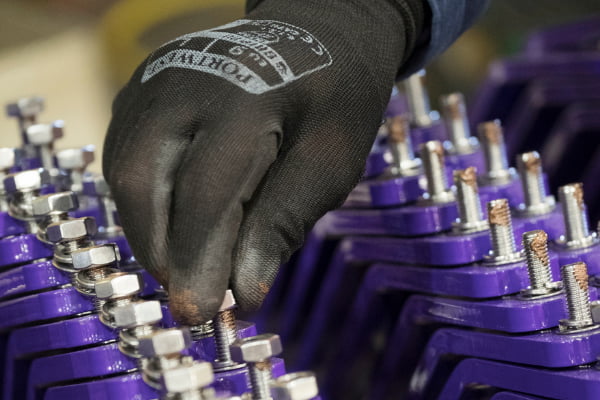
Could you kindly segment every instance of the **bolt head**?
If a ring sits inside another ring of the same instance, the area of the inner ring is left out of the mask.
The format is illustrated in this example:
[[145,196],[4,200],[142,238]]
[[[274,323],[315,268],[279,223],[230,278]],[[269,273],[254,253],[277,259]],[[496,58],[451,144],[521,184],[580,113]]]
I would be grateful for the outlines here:
[[230,310],[236,308],[237,304],[237,303],[233,294],[232,290],[228,289],[229,290],[226,290],[224,298],[222,303],[219,309],[219,311],[223,311]]
[[318,395],[318,387],[315,375],[310,372],[300,372],[283,375],[270,383],[273,400],[310,400]]
[[6,107],[6,112],[8,116],[15,117],[31,117],[35,116],[43,111],[44,107],[44,99],[41,97],[36,96],[32,97],[22,98],[13,103],[8,104]]
[[209,362],[195,362],[187,365],[182,365],[174,368],[165,370],[162,374],[161,379],[165,391],[172,393],[183,393],[201,389],[210,384],[214,381],[214,376],[212,366]]
[[0,148],[0,171],[5,171],[15,166],[17,159],[17,153],[16,149],[12,148]]
[[111,310],[111,314],[115,327],[121,329],[133,328],[133,327],[145,325],[151,325],[160,322],[163,316],[160,302],[156,300],[151,301],[139,301],[116,307]]
[[47,170],[40,169],[29,170],[23,171],[8,175],[4,180],[4,187],[7,192],[12,193],[22,191],[32,191],[41,189],[44,186],[50,183],[50,176]]
[[44,216],[54,212],[63,213],[75,210],[79,207],[78,199],[75,193],[71,192],[60,192],[38,197],[32,202],[33,216]]
[[63,125],[64,125],[62,121],[57,121],[51,124],[35,124],[30,126],[26,129],[26,133],[27,139],[32,145],[39,145],[37,146],[45,145],[53,143],[57,139],[63,137]]
[[94,146],[87,146],[80,149],[68,149],[59,151],[56,155],[57,161],[59,168],[66,170],[81,170],[85,169],[88,165],[94,161]]
[[164,329],[155,331],[148,335],[139,339],[139,351],[142,356],[147,357],[158,357],[178,353],[188,348],[192,342],[191,334],[187,328],[180,327],[178,328]]
[[99,299],[110,300],[133,296],[140,293],[143,288],[143,282],[141,276],[136,273],[130,273],[120,272],[109,275],[107,278],[95,282],[95,294]]
[[231,355],[233,360],[239,363],[250,362],[261,362],[267,360],[271,357],[280,354],[282,351],[282,345],[279,335],[267,333],[251,337],[244,338],[236,340],[230,347]]
[[110,265],[120,261],[120,254],[117,245],[113,243],[110,243],[94,246],[74,251],[71,253],[73,269],[78,270],[94,267]]
[[83,184],[83,194],[94,197],[105,197],[110,196],[110,189],[103,176],[99,175],[95,175],[87,178]]
[[78,218],[51,224],[47,227],[46,232],[47,239],[51,242],[58,243],[81,239],[95,235],[97,232],[97,226],[94,218],[90,217],[85,217],[81,218]]

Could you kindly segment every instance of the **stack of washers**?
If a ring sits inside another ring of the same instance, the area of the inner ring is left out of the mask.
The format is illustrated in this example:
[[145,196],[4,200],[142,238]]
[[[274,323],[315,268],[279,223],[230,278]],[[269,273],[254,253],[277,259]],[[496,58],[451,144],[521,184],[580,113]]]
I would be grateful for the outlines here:
[[109,189],[102,177],[85,171],[94,158],[93,147],[55,151],[53,143],[63,135],[63,121],[44,124],[36,121],[45,104],[40,97],[22,98],[6,107],[8,115],[17,119],[24,144],[20,149],[0,148],[0,312],[0,371],[2,375],[1,394],[3,400],[114,399],[200,399],[306,400],[319,398],[315,377],[309,372],[286,374],[283,360],[277,357],[283,351],[280,337],[275,334],[258,334],[254,324],[235,319],[236,301],[231,291],[227,291],[219,312],[212,321],[202,326],[181,327],[171,318],[168,307],[168,294],[137,264],[123,235]]
[[589,223],[586,199],[592,203],[593,220],[600,215],[600,96],[599,18],[575,24],[553,28],[531,36],[521,56],[495,62],[467,114],[464,97],[458,92],[441,97],[441,115],[431,109],[421,71],[406,80],[392,98],[387,117],[367,162],[365,177],[341,208],[324,215],[306,239],[305,245],[282,270],[256,323],[278,331],[286,344],[286,359],[291,369],[312,368],[320,376],[323,399],[477,399],[510,400],[565,399],[600,399],[600,303],[596,302],[600,278],[600,241]]

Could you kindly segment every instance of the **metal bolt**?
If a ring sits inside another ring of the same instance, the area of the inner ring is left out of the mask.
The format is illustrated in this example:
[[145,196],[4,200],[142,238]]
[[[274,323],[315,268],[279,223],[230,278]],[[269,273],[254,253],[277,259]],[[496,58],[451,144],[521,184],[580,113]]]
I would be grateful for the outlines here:
[[85,179],[83,186],[83,193],[88,196],[95,197],[99,200],[100,208],[104,225],[99,229],[101,234],[112,234],[119,233],[123,230],[116,222],[115,218],[116,206],[113,199],[108,185],[102,176],[93,176]]
[[279,336],[275,334],[264,334],[236,340],[231,346],[231,354],[234,361],[247,364],[251,386],[253,400],[271,400],[270,383],[272,379],[272,368],[271,357],[280,354],[282,350],[281,342]]
[[24,134],[27,127],[36,122],[38,114],[42,112],[44,108],[44,100],[42,97],[34,96],[35,97],[22,98],[12,103],[6,105],[6,113],[9,117],[13,117],[17,119],[24,143],[28,144],[26,135]]
[[10,148],[0,148],[0,212],[4,212],[8,211],[8,203],[6,195],[7,194],[4,188],[4,184],[3,182],[6,176],[10,174],[10,170],[16,165],[17,157],[17,153],[16,149]]
[[441,96],[440,101],[442,105],[442,113],[447,129],[451,144],[450,151],[456,154],[470,154],[477,150],[479,146],[478,140],[471,135],[466,109],[464,97],[461,93],[456,92],[450,94]]
[[421,70],[403,81],[404,87],[404,91],[406,95],[411,116],[411,122],[418,127],[427,127],[432,125],[438,118],[437,113],[433,113],[431,110],[429,98],[425,86],[425,70]]
[[[117,245],[113,243],[107,243],[76,250],[71,253],[72,263],[72,267],[75,272],[73,284],[80,293],[92,296],[96,295],[95,288],[96,283],[103,280],[112,274],[118,272],[116,268],[120,259],[120,255]],[[96,297],[96,306],[100,313],[105,302],[104,299]]]
[[545,187],[541,159],[538,152],[534,151],[521,154],[517,156],[517,168],[523,189],[525,203],[520,205],[518,211],[522,214],[530,216],[545,214],[551,212],[555,206],[555,200],[553,196],[548,196]]
[[103,308],[110,314],[104,318],[102,313],[101,318],[102,322],[110,326],[120,330],[119,335],[120,339],[119,344],[119,348],[122,353],[134,358],[141,358],[138,348],[140,338],[149,335],[157,329],[155,325],[161,321],[163,316],[160,301],[156,300],[150,301],[134,301],[118,305],[117,307]]
[[420,158],[415,158],[410,135],[409,118],[404,115],[393,117],[388,119],[386,123],[388,130],[388,143],[392,159],[390,171],[392,175],[409,176],[414,176],[420,172],[421,162]]
[[40,169],[33,169],[19,172],[7,175],[3,181],[5,190],[9,197],[9,214],[13,217],[27,222],[29,233],[35,233],[39,230],[35,221],[33,213],[33,202],[40,194],[40,190],[45,186],[50,183],[50,175],[46,170]]
[[165,391],[168,399],[204,400],[203,390],[214,381],[214,376],[211,364],[207,362],[194,362],[186,358],[178,366],[166,370],[162,373],[161,380],[162,389]]
[[575,249],[587,247],[598,243],[597,233],[589,231],[587,209],[584,200],[583,183],[574,183],[560,187],[558,191],[560,204],[562,208],[565,225],[565,235],[559,239],[559,243],[569,248]]
[[587,265],[583,262],[575,262],[577,263],[568,264],[561,267],[561,275],[566,295],[568,319],[559,320],[559,331],[563,333],[575,333],[584,330],[592,329],[597,327],[593,322],[589,295]]
[[282,376],[271,382],[271,393],[274,400],[309,400],[315,398],[319,393],[316,378],[312,372],[299,372],[297,373],[290,373]]
[[451,202],[455,200],[454,193],[448,187],[444,159],[444,151],[442,145],[439,141],[430,141],[421,145],[421,156],[424,171],[427,182],[427,193],[423,194],[423,199],[426,203],[435,204],[441,204]]
[[75,272],[72,265],[72,253],[77,250],[93,245],[91,237],[97,233],[97,227],[94,218],[90,217],[83,217],[59,222],[48,225],[46,229],[46,239],[54,244],[54,265],[61,270],[68,272]]
[[144,380],[151,386],[158,389],[162,389],[161,379],[164,371],[177,367],[185,360],[181,353],[190,346],[192,341],[190,333],[186,328],[172,328],[156,330],[146,336],[140,337],[138,348],[140,354],[148,360],[144,363],[143,374]]
[[86,146],[79,149],[68,149],[59,151],[56,155],[58,165],[61,170],[65,171],[67,175],[66,178],[67,182],[65,185],[68,189],[80,194],[83,189],[83,183],[85,170],[89,164],[93,162],[95,158],[94,153],[94,146]]
[[556,294],[561,290],[562,286],[561,282],[554,282],[552,276],[547,242],[548,237],[545,231],[541,230],[536,230],[525,232],[522,237],[525,256],[526,258],[530,287],[521,292],[522,296],[528,298],[538,298]]
[[489,229],[488,221],[484,218],[481,206],[477,181],[477,169],[474,167],[469,167],[463,170],[457,170],[453,171],[454,182],[457,194],[457,202],[459,218],[453,225],[453,230],[457,233],[468,233],[477,232]]
[[37,197],[32,203],[32,212],[37,221],[39,229],[38,234],[38,238],[45,242],[49,242],[46,236],[46,230],[49,225],[55,223],[68,220],[69,218],[68,212],[75,210],[79,207],[78,199],[75,193],[71,192],[60,192]]
[[506,150],[502,128],[499,119],[493,121],[483,122],[478,125],[479,140],[482,145],[484,151],[486,166],[486,172],[481,178],[483,183],[490,185],[499,185],[508,183],[514,178],[514,171],[508,165]]
[[64,122],[58,119],[51,124],[33,124],[26,128],[25,132],[28,143],[35,147],[37,154],[41,161],[43,168],[49,171],[55,170],[54,161],[54,154],[53,149],[55,140],[63,136]]
[[231,290],[227,290],[225,294],[224,299],[217,314],[213,320],[214,336],[216,351],[215,370],[223,370],[229,368],[237,364],[231,359],[230,347],[237,339],[237,334],[235,310],[238,306]]
[[490,201],[487,205],[488,215],[488,222],[490,229],[490,233],[492,248],[489,255],[485,257],[485,262],[489,264],[497,265],[517,262],[523,259],[522,253],[517,251],[514,236],[510,211],[509,204],[507,199],[499,199]]

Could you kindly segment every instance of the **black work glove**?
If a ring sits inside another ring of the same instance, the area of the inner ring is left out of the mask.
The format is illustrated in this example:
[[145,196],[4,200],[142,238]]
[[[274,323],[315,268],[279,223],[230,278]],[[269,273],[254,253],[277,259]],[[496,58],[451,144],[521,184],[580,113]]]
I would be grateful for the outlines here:
[[279,266],[300,246],[306,233],[323,214],[341,204],[361,176],[367,156],[381,120],[396,75],[421,30],[424,10],[420,0],[264,0],[245,19],[207,31],[189,34],[165,44],[148,57],[114,101],[112,119],[105,142],[103,163],[105,176],[112,189],[126,235],[139,262],[168,289],[174,317],[185,324],[196,324],[214,317],[227,287],[231,287],[241,305],[249,310],[260,305],[273,282]]

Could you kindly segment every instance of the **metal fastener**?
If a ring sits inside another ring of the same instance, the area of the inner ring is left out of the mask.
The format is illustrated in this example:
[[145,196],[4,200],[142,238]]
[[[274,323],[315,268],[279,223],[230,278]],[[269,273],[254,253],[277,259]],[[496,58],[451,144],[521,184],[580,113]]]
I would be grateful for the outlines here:
[[442,108],[442,113],[450,141],[450,146],[447,146],[449,151],[455,154],[471,154],[479,148],[479,143],[476,137],[471,136],[469,124],[466,111],[464,96],[458,92],[453,93],[441,96],[440,101]]
[[510,212],[509,204],[507,199],[497,199],[487,203],[488,219],[492,248],[489,255],[485,257],[485,262],[489,264],[496,265],[511,263],[517,262],[523,260],[523,256],[521,252],[517,251]]
[[237,365],[231,358],[230,346],[237,340],[237,332],[235,311],[237,304],[232,291],[227,289],[222,303],[217,314],[213,320],[214,336],[216,352],[216,359],[214,363],[214,368],[218,371],[228,369]]
[[575,262],[577,263],[568,264],[561,267],[561,275],[566,295],[566,299],[568,319],[559,320],[559,331],[562,333],[577,333],[586,330],[598,328],[594,323],[591,310],[588,283],[587,265],[583,262]]
[[453,171],[454,183],[456,190],[457,202],[459,218],[453,225],[453,229],[455,233],[470,233],[477,232],[489,229],[488,221],[484,217],[481,206],[477,181],[477,169],[474,167],[469,167],[463,170],[457,170]]
[[558,191],[560,204],[562,208],[565,225],[565,234],[558,240],[559,244],[571,249],[576,249],[588,247],[598,243],[597,233],[589,231],[587,208],[584,200],[583,183],[574,183],[560,187]]
[[554,295],[560,292],[562,288],[562,283],[553,281],[547,242],[548,236],[544,230],[535,230],[523,233],[523,246],[527,264],[530,287],[522,291],[521,295],[526,298],[539,298]]
[[315,375],[311,372],[298,372],[284,375],[271,382],[271,393],[274,400],[311,400],[319,394],[318,387]]
[[499,120],[494,120],[481,123],[478,126],[479,140],[484,152],[486,167],[486,171],[480,178],[483,184],[488,185],[499,185],[508,183],[514,178],[515,174],[514,170],[509,167],[506,153],[506,149],[502,127]]
[[439,117],[436,112],[431,112],[430,101],[425,86],[425,70],[421,70],[418,72],[413,74],[403,81],[404,91],[408,101],[408,106],[410,111],[412,124],[418,127],[430,127]]
[[388,144],[390,151],[391,158],[390,167],[390,175],[411,176],[419,174],[421,167],[421,160],[415,157],[411,142],[409,119],[406,115],[393,117],[388,119],[386,123],[388,130]]
[[429,141],[421,145],[421,158],[425,175],[427,182],[427,193],[423,194],[422,201],[427,204],[441,204],[451,202],[455,200],[454,194],[451,188],[448,188],[446,173],[446,169],[444,161],[444,151],[441,142],[437,141]]
[[546,214],[552,211],[555,207],[555,201],[554,196],[547,194],[545,186],[542,168],[541,158],[538,152],[534,151],[521,154],[517,156],[517,168],[523,189],[525,203],[520,205],[517,211],[521,214],[527,216],[532,216]]

